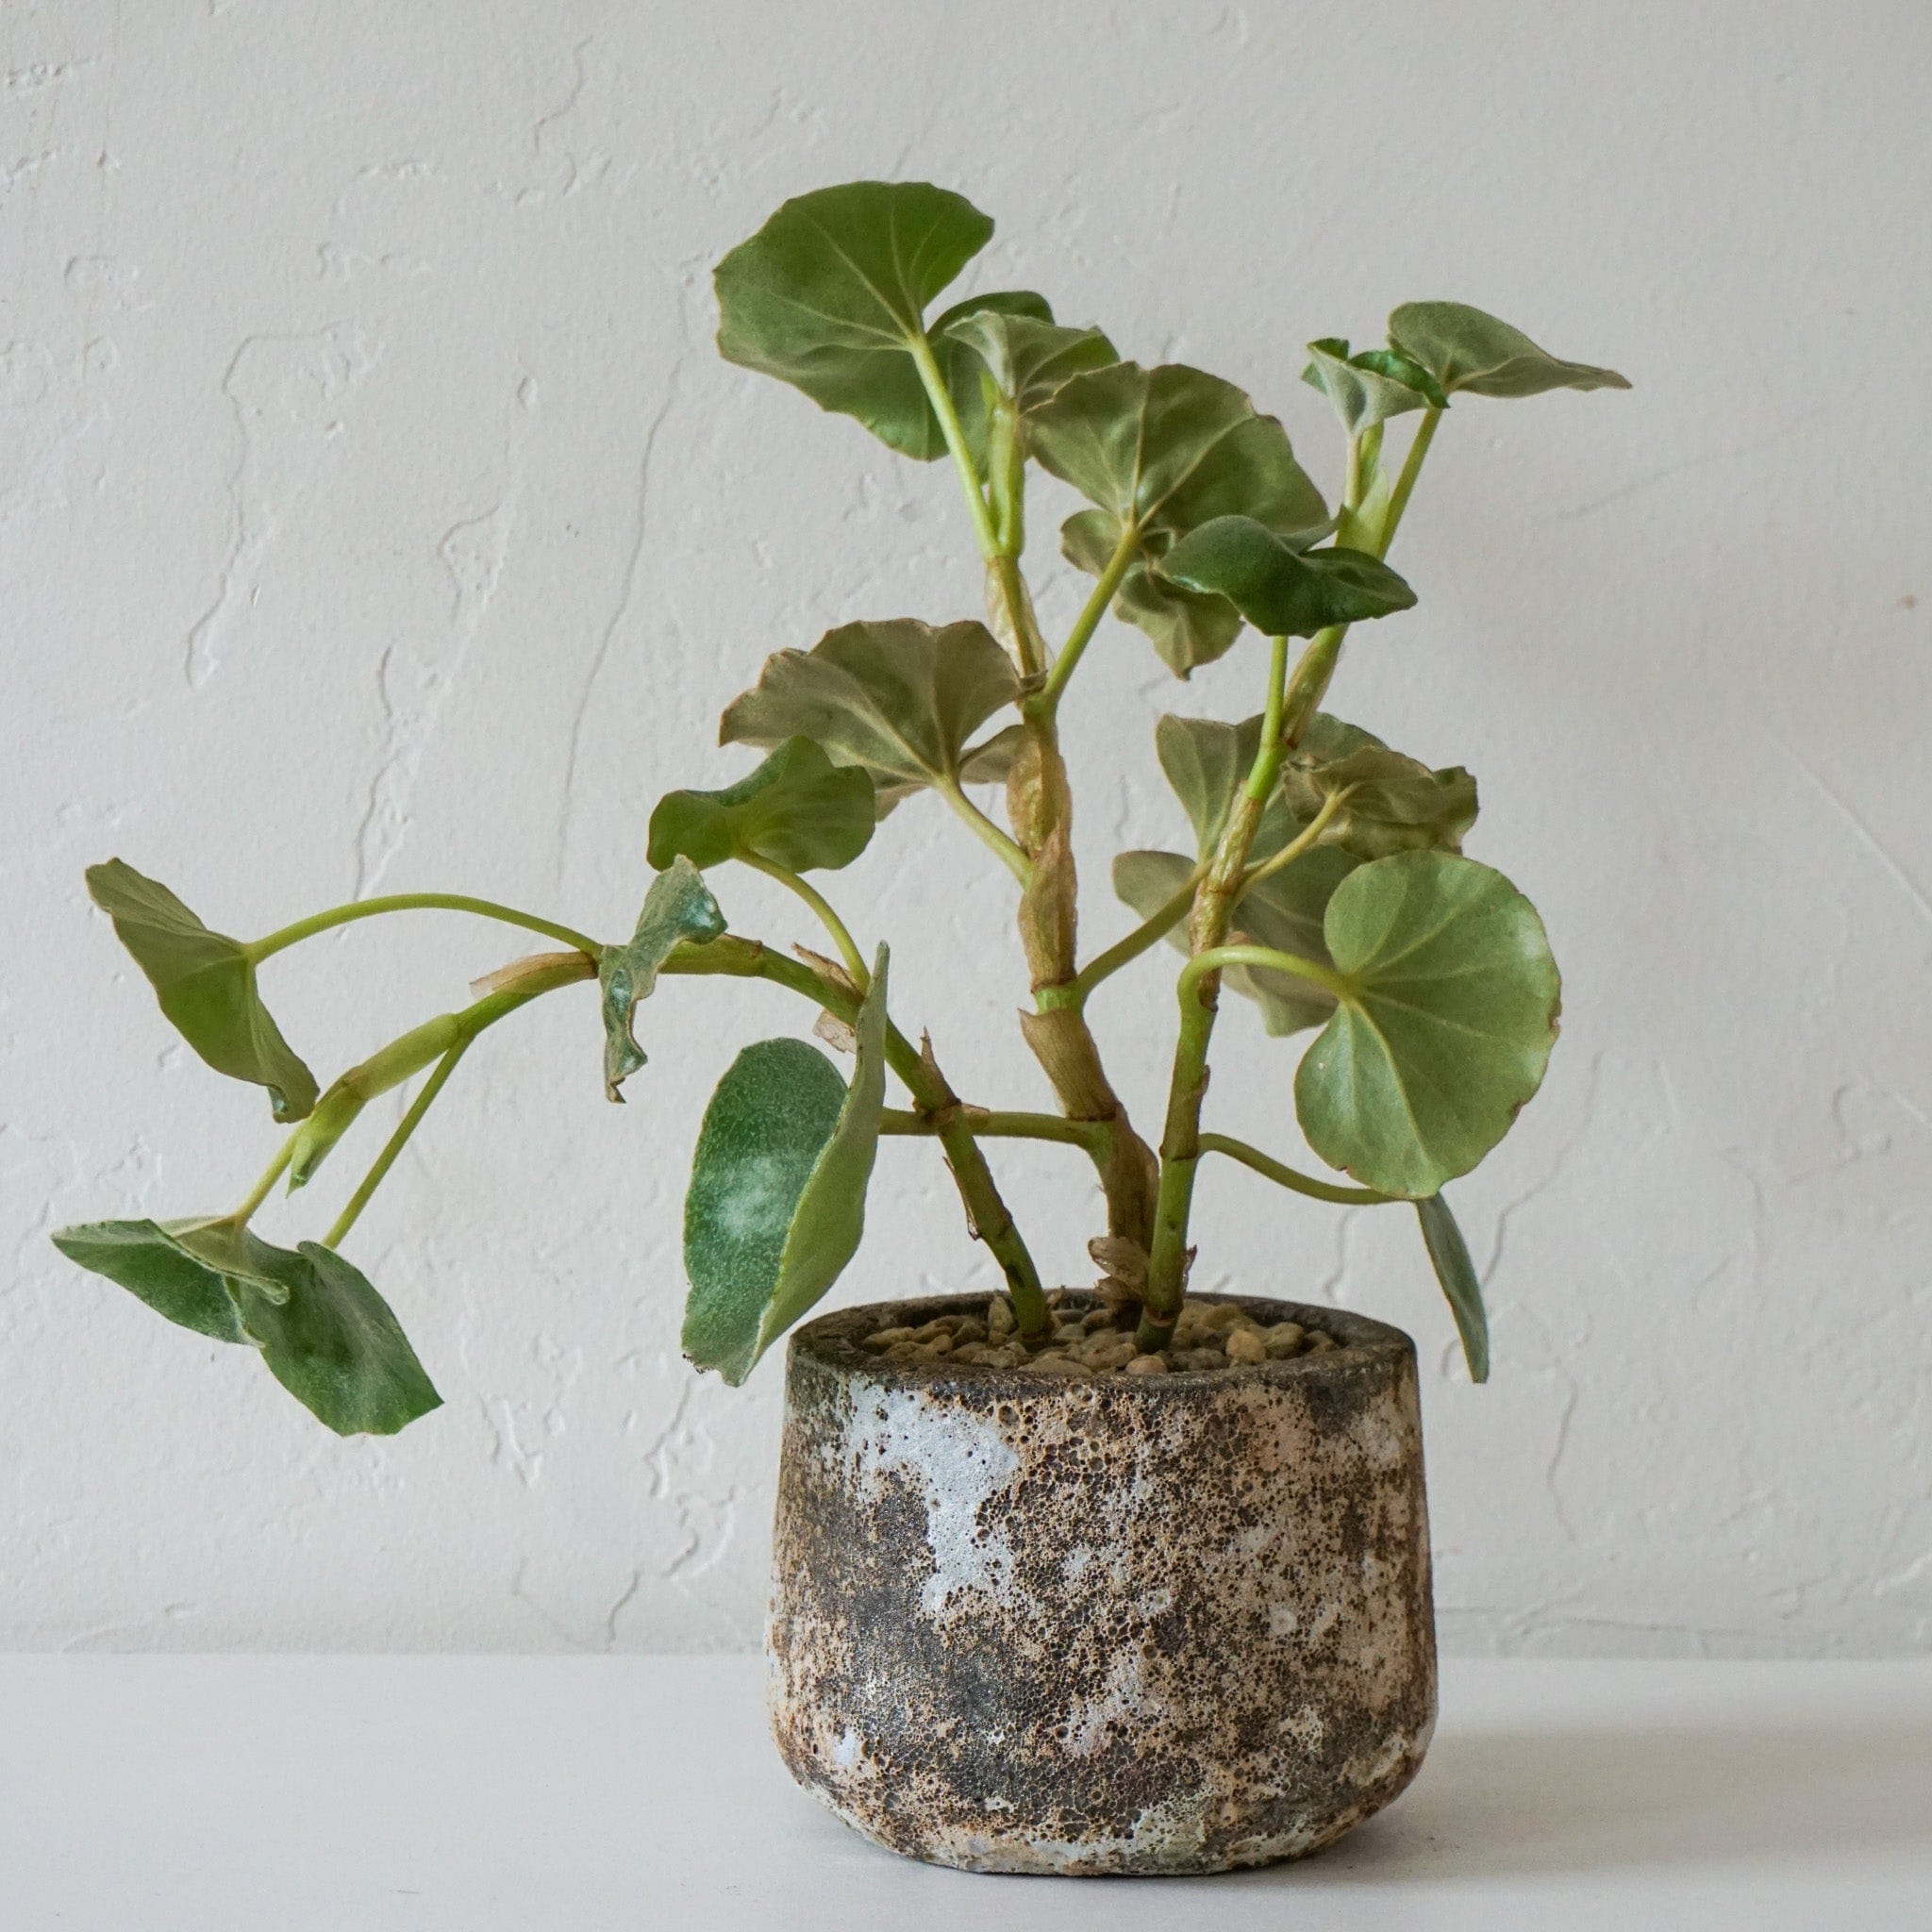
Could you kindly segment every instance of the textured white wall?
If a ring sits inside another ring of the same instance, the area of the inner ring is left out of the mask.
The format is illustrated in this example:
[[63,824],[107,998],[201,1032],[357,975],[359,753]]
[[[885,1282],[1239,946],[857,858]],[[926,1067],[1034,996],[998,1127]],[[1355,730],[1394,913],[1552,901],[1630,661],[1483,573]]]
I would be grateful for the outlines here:
[[[199,1211],[235,1197],[272,1144],[261,1099],[185,1058],[80,891],[83,864],[119,852],[241,932],[377,887],[485,891],[615,934],[636,911],[646,812],[659,791],[743,768],[710,747],[717,712],[770,652],[854,616],[970,614],[978,593],[954,484],[712,354],[708,264],[791,192],[864,174],[957,184],[1000,220],[980,286],[1035,285],[1144,358],[1190,358],[1249,385],[1332,488],[1336,446],[1295,351],[1320,332],[1372,338],[1397,299],[1462,297],[1634,377],[1636,392],[1456,408],[1398,551],[1424,606],[1360,640],[1336,704],[1415,753],[1478,771],[1487,814],[1474,845],[1540,902],[1568,974],[1567,1030],[1543,1097],[1458,1200],[1493,1301],[1496,1376],[1468,1388],[1407,1216],[1338,1215],[1224,1170],[1203,1185],[1204,1279],[1334,1299],[1402,1321],[1423,1344],[1442,1617],[1452,1644],[1555,1652],[1879,1653],[1932,1640],[1932,1047],[1927,621],[1932,15],[1916,0],[1533,5],[860,5],[858,0],[8,0],[0,13],[0,1642],[105,1647],[739,1647],[757,1641],[779,1375],[735,1395],[679,1363],[678,1200],[703,1098],[738,1042],[800,1023],[783,994],[676,983],[645,1013],[654,1059],[621,1112],[600,1098],[591,1002],[572,993],[519,1018],[475,1056],[356,1238],[449,1401],[394,1442],[334,1441],[242,1357],[171,1328],[51,1253],[48,1227],[100,1213]],[[863,937],[892,939],[902,1018],[931,1024],[973,1096],[1041,1104],[1009,1019],[1022,987],[1006,881],[936,808],[913,803],[839,886]],[[1176,837],[1150,740],[1161,709],[1252,710],[1252,652],[1176,686],[1133,632],[1108,630],[1090,663],[1072,736],[1094,936],[1124,929],[1102,884],[1110,849]],[[323,1071],[433,1009],[517,947],[472,923],[424,918],[358,928],[277,962],[271,998]],[[928,1150],[891,1143],[849,1297],[988,1281]],[[1241,1010],[1223,1034],[1220,1123],[1286,1146],[1291,1064]],[[1068,1158],[995,1157],[1045,1260],[1076,1270],[1092,1201]],[[1157,1119],[1170,996],[1148,966],[1097,1007],[1142,1122]],[[718,881],[741,927],[806,938],[760,879]],[[1050,615],[1077,593],[1040,542]]]

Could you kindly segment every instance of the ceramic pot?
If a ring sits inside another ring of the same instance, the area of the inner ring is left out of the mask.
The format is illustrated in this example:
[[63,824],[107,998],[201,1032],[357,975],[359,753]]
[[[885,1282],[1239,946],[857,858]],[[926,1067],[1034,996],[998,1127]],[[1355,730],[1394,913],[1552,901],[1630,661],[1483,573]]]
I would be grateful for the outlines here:
[[1436,1662],[1415,1353],[1400,1330],[1341,1311],[1246,1297],[1199,1296],[1330,1334],[1336,1349],[1223,1371],[1077,1377],[930,1361],[886,1362],[859,1345],[875,1328],[984,1309],[982,1297],[932,1299],[831,1313],[791,1340],[767,1649],[772,1728],[791,1774],[855,1828],[895,1852],[971,1871],[1083,1874],[1202,1874],[1299,1857],[1326,1845],[1395,1797],[1418,1771],[1434,1723]]

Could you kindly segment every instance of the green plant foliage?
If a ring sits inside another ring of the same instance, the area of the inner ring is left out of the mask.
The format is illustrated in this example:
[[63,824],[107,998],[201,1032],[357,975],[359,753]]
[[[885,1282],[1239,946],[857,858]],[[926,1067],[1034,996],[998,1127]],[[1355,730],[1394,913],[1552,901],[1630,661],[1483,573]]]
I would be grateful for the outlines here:
[[882,945],[857,1021],[854,1073],[849,1090],[826,1057],[804,1041],[782,1038],[759,1042],[741,1052],[715,1091],[701,1129],[685,1211],[685,1260],[691,1285],[682,1334],[683,1352],[698,1367],[717,1370],[733,1387],[742,1382],[768,1347],[824,1296],[854,1255],[862,1237],[865,1199],[876,1152],[884,1097],[888,954]]
[[117,858],[87,869],[87,886],[94,903],[110,915],[118,937],[153,985],[162,1011],[202,1059],[218,1072],[268,1089],[275,1119],[288,1123],[302,1119],[315,1104],[318,1084],[308,1067],[291,1049],[258,994],[254,961],[244,944],[208,929],[170,890]]
[[[717,345],[724,358],[791,383],[827,410],[853,415],[894,449],[924,461],[940,457],[946,448],[913,352],[925,345],[924,310],[991,238],[994,224],[961,196],[926,183],[856,182],[787,200],[755,235],[724,256],[713,274],[721,318]],[[947,311],[947,323],[976,307],[1040,303],[1038,296],[991,295]]]
[[391,1434],[441,1402],[390,1309],[364,1276],[334,1250],[310,1241],[291,1252],[264,1241],[229,1217],[170,1222],[128,1221],[89,1224],[57,1232],[54,1244],[76,1263],[123,1286],[170,1320],[213,1339],[255,1345],[278,1381],[337,1434]]
[[734,859],[768,862],[792,872],[841,868],[853,861],[870,842],[876,822],[873,782],[863,767],[834,765],[824,750],[808,737],[788,738],[746,777],[721,791],[680,790],[666,794],[652,812],[646,850],[650,865],[661,871],[681,856],[702,870]]
[[291,1190],[305,1186],[325,1158],[354,1124],[369,1101],[396,1087],[449,1051],[462,1037],[462,1022],[457,1014],[443,1014],[408,1032],[336,1079],[294,1134],[290,1150],[289,1185]]
[[1327,395],[1347,435],[1352,438],[1396,415],[1429,407],[1446,408],[1448,399],[1434,376],[1422,365],[1393,350],[1369,350],[1351,357],[1347,341],[1328,338],[1307,343],[1310,359],[1303,379]]
[[[1258,713],[1233,725],[1214,720],[1162,716],[1156,727],[1157,753],[1163,773],[1188,814],[1201,858],[1210,857],[1225,834],[1228,819],[1257,755],[1263,720]],[[1301,823],[1279,791],[1270,797],[1250,846],[1251,862],[1269,858],[1299,831]]]
[[967,741],[993,713],[1017,700],[1020,683],[1011,660],[983,625],[970,620],[936,628],[910,619],[848,625],[829,632],[809,652],[781,651],[767,659],[757,686],[732,702],[721,720],[720,741],[772,745],[797,735],[809,739],[840,764],[862,766],[873,780],[880,814],[920,788],[951,786],[1003,775],[1014,741],[993,741],[981,760],[967,752]]
[[655,878],[645,897],[632,940],[623,946],[604,946],[597,965],[606,1036],[605,1084],[608,1098],[621,1102],[620,1084],[647,1061],[632,1032],[635,1008],[655,988],[658,970],[676,945],[687,941],[702,944],[719,937],[726,928],[724,915],[692,862],[680,855]]
[[1029,445],[1043,466],[1087,496],[1096,511],[1079,513],[1062,528],[1062,551],[1075,566],[1098,575],[1124,540],[1138,555],[1115,599],[1116,614],[1145,631],[1171,670],[1181,676],[1225,653],[1241,627],[1232,608],[1150,573],[1179,537],[1220,515],[1241,512],[1281,535],[1320,530],[1328,517],[1321,494],[1300,467],[1279,421],[1257,413],[1246,394],[1230,383],[1188,366],[1121,362],[1072,377],[1033,412]]
[[1362,865],[1338,885],[1324,913],[1324,935],[1341,986],[1339,1007],[1302,1061],[1295,1083],[1296,1111],[1309,1144],[1325,1161],[1383,1193],[1422,1199],[1476,1165],[1502,1138],[1540,1084],[1557,1034],[1560,982],[1541,922],[1530,903],[1500,874],[1469,858],[1440,852],[1407,852]]
[[1628,380],[1613,370],[1562,359],[1549,355],[1521,331],[1476,308],[1452,302],[1419,302],[1397,307],[1389,319],[1389,336],[1394,347],[1434,375],[1444,391],[1509,398],[1526,397],[1559,388],[1586,391],[1630,388]]
[[1117,362],[1119,353],[1098,328],[1074,328],[1057,324],[1044,298],[1033,297],[1038,308],[1022,308],[1015,298],[986,298],[962,305],[933,325],[934,347],[955,399],[969,448],[982,466],[987,461],[995,416],[1005,415],[1023,428],[1034,414],[1072,376]]
[[1324,758],[1305,745],[1284,763],[1281,790],[1284,805],[1303,824],[1312,819],[1329,796],[1341,793],[1341,804],[1321,835],[1324,841],[1341,847],[1358,859],[1373,860],[1399,851],[1434,849],[1456,852],[1478,815],[1476,782],[1463,767],[1434,770],[1379,744],[1361,745],[1338,758]]
[[1490,1345],[1488,1321],[1481,1287],[1461,1232],[1444,1197],[1439,1193],[1415,1202],[1426,1251],[1454,1316],[1472,1383],[1486,1383],[1490,1371]]
[[1175,544],[1158,567],[1162,576],[1193,591],[1224,596],[1246,621],[1271,636],[1310,637],[1326,627],[1379,618],[1415,606],[1415,593],[1398,575],[1371,554],[1349,548],[1302,549],[1251,516],[1227,514],[1204,524]]

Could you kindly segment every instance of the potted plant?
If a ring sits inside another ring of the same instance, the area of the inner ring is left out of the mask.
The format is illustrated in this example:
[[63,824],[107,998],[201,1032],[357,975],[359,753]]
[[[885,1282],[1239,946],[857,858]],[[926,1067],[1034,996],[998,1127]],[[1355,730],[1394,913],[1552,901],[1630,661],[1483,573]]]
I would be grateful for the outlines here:
[[[667,792],[645,834],[651,878],[633,934],[612,941],[493,901],[426,891],[347,903],[246,941],[211,930],[166,888],[114,858],[87,883],[186,1041],[216,1071],[263,1086],[286,1135],[258,1180],[227,1213],[86,1224],[54,1237],[61,1251],[199,1334],[250,1346],[294,1396],[338,1432],[394,1432],[440,1402],[396,1317],[343,1249],[366,1203],[479,1036],[530,1000],[595,981],[608,1097],[643,1066],[637,1010],[668,977],[758,976],[800,994],[816,1034],[747,1045],[720,1082],[700,1128],[684,1218],[687,1355],[735,1385],[824,1294],[857,1252],[880,1136],[931,1139],[1003,1279],[1000,1291],[842,1310],[792,1334],[769,1638],[774,1728],[792,1772],[860,1829],[901,1851],[978,1870],[1210,1871],[1313,1850],[1396,1794],[1421,1762],[1436,1702],[1414,1347],[1398,1330],[1327,1307],[1188,1292],[1195,1171],[1213,1155],[1325,1202],[1410,1206],[1477,1382],[1489,1356],[1480,1288],[1441,1190],[1486,1157],[1537,1090],[1557,1033],[1559,978],[1536,910],[1507,878],[1461,850],[1478,811],[1471,774],[1421,763],[1324,708],[1352,626],[1407,609],[1415,594],[1385,561],[1444,414],[1464,399],[1626,386],[1612,371],[1561,360],[1480,310],[1434,301],[1396,308],[1384,347],[1311,342],[1303,376],[1333,403],[1346,443],[1345,486],[1331,511],[1274,420],[1225,379],[1183,365],[1142,367],[1027,291],[938,302],[993,232],[961,196],[926,184],[858,182],[790,200],[716,269],[724,356],[782,378],[914,460],[950,461],[986,571],[987,619],[858,621],[774,656],[724,714],[721,740],[766,754],[724,789]],[[1032,1000],[1019,1022],[1058,1108],[1026,1111],[961,1097],[924,1015],[895,1014],[886,944],[865,949],[812,877],[850,864],[896,808],[938,801],[1011,876]],[[1123,853],[1112,884],[1136,923],[1084,958],[1077,946],[1072,784],[1057,728],[1108,613],[1140,630],[1177,677],[1237,648],[1252,657],[1256,713],[1238,723],[1162,718],[1154,749],[1193,833],[1193,850]],[[348,922],[422,908],[471,912],[551,941],[321,1088],[263,1004],[258,975],[282,950]],[[1093,1165],[1106,1208],[1091,1288],[1048,1291],[993,1179],[984,1143],[1011,1137],[1060,1143]],[[1165,941],[1175,947],[1173,1073],[1158,1135],[1138,1128],[1107,1074],[1086,1009]],[[1220,993],[1252,999],[1282,1049],[1248,1074],[1274,1084],[1331,1180],[1208,1127],[1205,1102]],[[421,1075],[416,1095],[321,1241],[274,1246],[250,1224],[273,1189],[308,1187],[375,1097]],[[1032,464],[1084,497],[1060,543],[1092,591],[1057,649],[1041,633],[1022,569]],[[732,863],[776,878],[810,911],[829,954],[731,931],[710,881]],[[1005,826],[972,794],[1004,786]]]

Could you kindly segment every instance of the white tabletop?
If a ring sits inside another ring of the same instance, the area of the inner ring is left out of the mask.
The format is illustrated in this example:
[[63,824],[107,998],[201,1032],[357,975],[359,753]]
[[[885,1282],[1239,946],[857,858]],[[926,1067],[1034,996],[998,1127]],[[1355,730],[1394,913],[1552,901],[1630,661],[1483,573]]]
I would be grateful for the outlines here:
[[0,1657],[0,1924],[9,1932],[335,1932],[767,1928],[1140,1932],[1140,1928],[1456,1928],[1921,1927],[1932,1925],[1932,1664],[1455,1662],[1445,1665],[1441,1725],[1423,1774],[1404,1799],[1329,1853],[1294,1866],[1206,1880],[1080,1881],[966,1876],[904,1862],[859,1840],[791,1784],[763,1733],[760,1666],[751,1658]]

